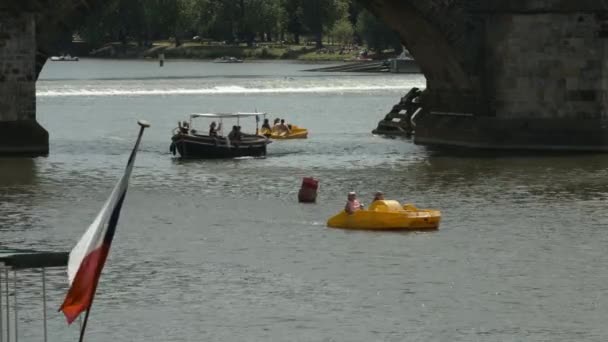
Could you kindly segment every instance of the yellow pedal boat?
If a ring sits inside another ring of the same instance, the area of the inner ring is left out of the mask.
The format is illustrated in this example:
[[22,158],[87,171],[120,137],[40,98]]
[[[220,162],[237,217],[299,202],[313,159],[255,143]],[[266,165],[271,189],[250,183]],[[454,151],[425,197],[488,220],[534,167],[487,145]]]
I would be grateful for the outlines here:
[[327,227],[336,228],[362,230],[415,230],[438,229],[441,218],[441,214],[439,210],[418,209],[413,205],[409,204],[401,205],[398,201],[390,200],[375,201],[370,205],[369,209],[359,210],[350,215],[345,210],[330,218],[327,223]]
[[304,128],[299,127],[295,125],[291,125],[291,133],[286,132],[278,133],[278,132],[267,129],[264,128],[260,130],[260,134],[265,136],[271,139],[281,140],[282,139],[306,139],[308,134],[308,130]]

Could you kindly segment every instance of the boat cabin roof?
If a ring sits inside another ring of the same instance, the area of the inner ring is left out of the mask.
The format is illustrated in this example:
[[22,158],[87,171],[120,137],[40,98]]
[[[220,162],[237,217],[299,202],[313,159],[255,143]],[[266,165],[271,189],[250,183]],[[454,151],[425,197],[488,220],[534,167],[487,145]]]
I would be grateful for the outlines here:
[[252,117],[261,115],[264,116],[268,114],[264,112],[262,113],[254,113],[239,112],[235,113],[194,113],[190,115],[190,119],[197,118],[231,118]]

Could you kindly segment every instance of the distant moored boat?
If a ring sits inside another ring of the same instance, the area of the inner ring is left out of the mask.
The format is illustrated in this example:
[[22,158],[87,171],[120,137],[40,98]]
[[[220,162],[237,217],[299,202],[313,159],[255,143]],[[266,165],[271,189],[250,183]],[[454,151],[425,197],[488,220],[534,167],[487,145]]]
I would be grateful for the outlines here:
[[79,61],[79,58],[75,56],[73,57],[68,54],[68,55],[57,56],[53,56],[49,59],[52,61]]
[[225,57],[218,58],[213,61],[216,63],[243,63],[243,60],[241,59],[237,59],[236,57],[232,57],[224,56]]

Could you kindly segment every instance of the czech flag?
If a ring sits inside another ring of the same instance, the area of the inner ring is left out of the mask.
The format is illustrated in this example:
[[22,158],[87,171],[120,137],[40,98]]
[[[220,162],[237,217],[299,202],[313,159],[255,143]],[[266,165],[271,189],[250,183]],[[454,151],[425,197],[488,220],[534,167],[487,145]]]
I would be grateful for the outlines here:
[[140,120],[141,129],[134,148],[131,154],[125,171],[95,219],[88,229],[70,253],[68,264],[68,275],[70,288],[60,309],[64,313],[70,325],[83,311],[90,309],[94,297],[101,273],[108,255],[115,232],[121,209],[126,195],[129,179],[132,171],[135,158],[144,128],[150,125]]

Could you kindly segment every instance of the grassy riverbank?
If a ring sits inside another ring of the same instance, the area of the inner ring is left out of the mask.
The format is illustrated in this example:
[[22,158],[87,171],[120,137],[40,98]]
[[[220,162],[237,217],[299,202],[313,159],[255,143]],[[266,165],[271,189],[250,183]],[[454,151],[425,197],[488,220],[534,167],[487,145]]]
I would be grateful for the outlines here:
[[365,48],[357,47],[347,48],[335,45],[331,45],[318,49],[313,46],[274,44],[268,43],[250,47],[243,45],[225,45],[218,43],[202,44],[198,42],[187,42],[177,46],[169,42],[156,42],[150,47],[143,47],[133,43],[124,44],[118,43],[112,43],[91,52],[89,56],[104,58],[158,58],[159,54],[164,53],[166,59],[214,59],[224,56],[230,56],[244,59],[257,60],[266,60],[285,59],[307,61],[337,61],[352,60],[358,57],[360,51]]

